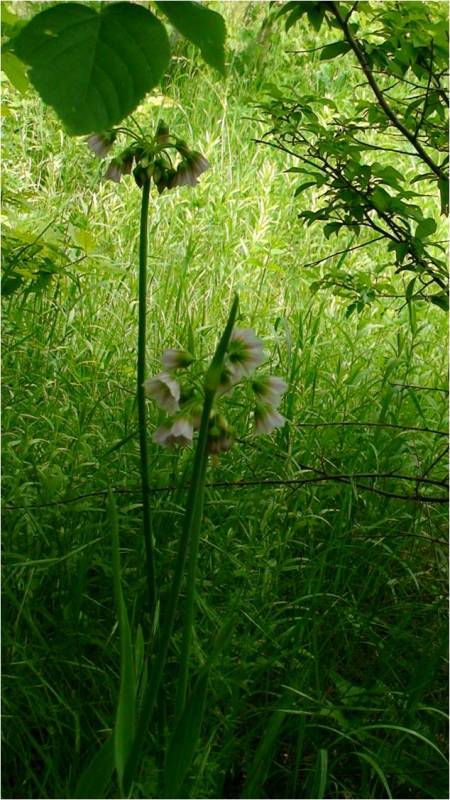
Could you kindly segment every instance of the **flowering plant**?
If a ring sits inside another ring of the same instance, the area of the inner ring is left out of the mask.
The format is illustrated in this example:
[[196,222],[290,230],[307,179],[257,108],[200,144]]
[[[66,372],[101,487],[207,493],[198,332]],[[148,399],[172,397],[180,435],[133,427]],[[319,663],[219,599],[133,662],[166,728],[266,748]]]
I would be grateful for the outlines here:
[[[199,176],[210,166],[207,160],[198,150],[193,150],[182,140],[172,135],[168,126],[161,119],[152,135],[144,132],[136,120],[131,117],[135,130],[127,127],[116,127],[109,130],[93,133],[87,137],[87,145],[98,159],[103,159],[109,156],[119,136],[123,134],[128,138],[127,147],[110,159],[103,178],[119,184],[123,176],[133,174],[137,186],[142,190],[139,244],[138,323],[137,360],[137,402],[142,494],[143,529],[146,552],[149,594],[149,606],[153,613],[156,606],[157,593],[153,536],[149,495],[149,469],[147,448],[146,411],[144,391],[146,330],[146,300],[149,198],[151,185],[155,186],[160,195],[163,191],[183,186],[193,187],[197,185]],[[146,382],[147,391],[168,413],[177,415],[185,402],[180,393],[180,386],[171,373],[181,357],[184,367],[189,365],[189,356],[167,351],[163,363],[163,372]],[[193,427],[191,418],[185,419],[182,415],[175,418],[169,426],[162,426],[155,435],[155,440],[165,447],[188,444],[192,441]]]
[[[88,146],[98,158],[103,159],[109,154],[119,134],[124,132],[134,141],[109,162],[104,179],[119,183],[123,175],[129,175],[132,171],[137,184],[141,189],[146,179],[152,179],[159,193],[185,185],[196,186],[200,175],[209,168],[209,162],[199,151],[190,149],[186,142],[171,135],[169,127],[162,121],[160,121],[152,138],[140,131],[138,133],[128,128],[119,128],[90,135],[87,139]],[[175,164],[173,154],[179,158]],[[171,150],[176,152],[171,154]]]
[[[235,427],[227,416],[243,404],[234,402],[239,393],[247,392],[254,404],[253,422],[255,435],[268,434],[285,424],[285,419],[277,409],[288,386],[282,378],[265,373],[252,375],[265,361],[263,343],[255,334],[253,330],[234,327],[229,340],[221,369],[220,381],[210,416],[207,441],[207,451],[215,456],[230,449],[235,441]],[[146,397],[152,400],[170,416],[153,433],[153,441],[164,448],[192,445],[194,431],[199,428],[203,402],[202,359],[197,359],[186,350],[170,348],[164,351],[162,357],[163,371],[147,379],[143,384]]]

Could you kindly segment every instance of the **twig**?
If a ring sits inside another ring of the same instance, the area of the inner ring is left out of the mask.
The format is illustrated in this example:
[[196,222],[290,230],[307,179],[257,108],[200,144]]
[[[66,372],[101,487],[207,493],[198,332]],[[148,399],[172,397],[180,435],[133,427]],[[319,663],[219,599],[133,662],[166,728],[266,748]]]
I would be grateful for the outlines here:
[[414,133],[414,138],[417,139],[418,134],[425,117],[425,115],[428,105],[429,96],[433,74],[432,68],[433,66],[434,51],[433,50],[433,39],[431,39],[430,47],[431,51],[430,56],[430,63],[428,79],[425,95],[425,97],[422,109],[421,114],[416,124],[416,127]]
[[332,258],[343,254],[349,252],[368,246],[368,245],[381,240],[385,238],[384,236],[378,236],[364,243],[347,248],[340,251],[335,252],[325,257],[312,262],[307,263],[302,266],[305,268],[316,266]]
[[437,391],[449,395],[449,390],[444,388],[436,387],[430,387],[412,384],[408,384],[400,383],[389,382],[390,385],[395,386],[407,388],[413,388],[419,390]]
[[390,428],[408,431],[413,431],[425,433],[431,433],[437,435],[448,437],[449,433],[448,432],[429,428],[423,428],[412,426],[404,426],[392,423],[385,423],[350,421],[345,421],[343,422],[329,422],[307,423],[297,423],[295,427],[320,427],[343,426],[379,427],[384,428]]
[[[216,481],[205,484],[207,488],[249,488],[257,486],[297,486],[326,481],[332,481],[352,483],[359,488],[389,497],[410,501],[418,500],[422,502],[443,503],[448,502],[448,497],[430,497],[418,494],[412,495],[403,495],[386,491],[360,483],[354,483],[355,479],[385,479],[390,478],[442,487],[444,482],[413,476],[403,475],[395,473],[375,473],[329,474],[316,468],[302,465],[302,470],[317,473],[316,477],[292,479],[248,479],[237,481]],[[22,505],[5,505],[4,510],[17,510],[43,508],[69,504],[92,497],[107,496],[107,490],[97,490],[72,497],[40,504]],[[179,486],[172,485],[161,487],[149,488],[149,494],[168,493],[179,490]],[[115,494],[140,494],[141,490],[123,487],[117,487],[111,490]],[[186,484],[183,488],[188,489],[190,484]]]

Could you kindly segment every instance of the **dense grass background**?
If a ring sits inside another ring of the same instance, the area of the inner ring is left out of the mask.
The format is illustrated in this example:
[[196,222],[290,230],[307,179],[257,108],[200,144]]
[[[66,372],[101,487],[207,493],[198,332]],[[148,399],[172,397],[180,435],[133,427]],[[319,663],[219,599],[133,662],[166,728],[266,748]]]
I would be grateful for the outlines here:
[[[141,124],[154,124],[159,112],[182,135],[205,153],[213,165],[195,191],[179,190],[151,198],[148,312],[148,372],[158,371],[162,348],[187,344],[191,330],[204,347],[213,345],[226,319],[233,291],[239,290],[242,321],[266,340],[273,371],[290,381],[282,409],[289,422],[281,432],[255,440],[243,428],[240,443],[209,470],[201,551],[194,661],[199,669],[222,622],[235,613],[232,637],[212,673],[200,746],[185,791],[190,797],[447,797],[446,738],[446,505],[423,499],[444,497],[447,416],[445,322],[442,311],[419,304],[415,322],[397,300],[347,319],[342,298],[308,290],[313,271],[301,265],[331,252],[318,227],[306,230],[297,223],[298,204],[312,199],[294,200],[285,157],[251,142],[262,129],[251,118],[266,80],[283,79],[351,103],[350,68],[345,62],[293,62],[284,48],[312,35],[297,31],[284,40],[278,30],[258,35],[263,8],[237,3],[224,5],[234,55],[226,82],[216,79],[181,42],[162,91],[171,101],[150,97],[136,114]],[[137,243],[140,194],[130,179],[117,186],[99,181],[99,166],[82,141],[65,137],[52,113],[34,97],[5,92],[9,113],[4,122],[5,234],[16,232],[31,241],[41,232],[48,256],[73,263],[43,291],[6,297],[3,312],[4,579],[3,624],[3,797],[70,797],[81,768],[112,727],[118,688],[119,644],[112,595],[111,537],[104,504],[108,487],[117,492],[125,592],[135,634],[145,600],[134,389],[137,310]],[[183,483],[191,471],[192,451],[163,451],[151,446],[151,476],[162,606],[169,584],[184,505]],[[159,797],[159,772],[172,710],[179,638],[175,636],[155,729],[151,733],[136,797]],[[347,257],[351,267],[384,256],[374,249]],[[148,406],[149,431],[158,424],[155,408]]]

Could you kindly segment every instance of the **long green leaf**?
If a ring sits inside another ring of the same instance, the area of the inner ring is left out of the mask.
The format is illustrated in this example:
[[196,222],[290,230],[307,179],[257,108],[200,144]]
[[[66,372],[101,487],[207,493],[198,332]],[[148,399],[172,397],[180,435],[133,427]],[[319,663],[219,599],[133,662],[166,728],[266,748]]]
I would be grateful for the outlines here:
[[183,784],[195,753],[205,709],[209,669],[200,676],[179,720],[171,740],[167,754],[164,775],[164,796],[168,798],[180,798]]
[[317,800],[321,800],[324,798],[328,779],[328,751],[322,747],[318,752],[316,760],[314,778],[314,790],[312,796]]
[[91,798],[104,798],[114,770],[114,735],[111,733],[96,753],[87,766],[80,777],[76,786],[73,796],[75,800],[88,800]]
[[356,755],[361,759],[365,761],[370,765],[382,784],[386,792],[389,799],[392,800],[392,794],[386,777],[383,771],[379,765],[373,757],[369,754],[365,752],[357,752]]
[[99,14],[94,8],[76,3],[61,3],[38,14],[23,28],[13,42],[14,52],[25,63],[30,65],[29,78],[44,102],[53,107],[71,135],[87,134],[112,127],[133,111],[146,94],[156,85],[168,65],[170,54],[168,38],[164,26],[151,12],[139,4],[123,3],[105,3]]
[[181,2],[174,0],[170,2],[157,2],[157,6],[167,17],[177,30],[199,48],[204,59],[208,64],[224,75],[225,69],[225,59],[224,46],[226,34],[225,23],[221,15],[196,2],[185,1]]
[[273,751],[276,745],[277,738],[287,712],[282,709],[276,709],[270,718],[269,722],[262,738],[259,744],[247,777],[242,794],[242,798],[257,798],[262,796],[262,788],[268,772],[271,763]]
[[132,642],[127,610],[122,591],[121,580],[118,522],[117,510],[114,495],[110,492],[108,498],[108,516],[112,531],[113,567],[114,594],[119,624],[120,646],[120,686],[114,733],[114,752],[115,764],[121,787],[126,763],[128,758],[134,735],[135,724],[136,684]]

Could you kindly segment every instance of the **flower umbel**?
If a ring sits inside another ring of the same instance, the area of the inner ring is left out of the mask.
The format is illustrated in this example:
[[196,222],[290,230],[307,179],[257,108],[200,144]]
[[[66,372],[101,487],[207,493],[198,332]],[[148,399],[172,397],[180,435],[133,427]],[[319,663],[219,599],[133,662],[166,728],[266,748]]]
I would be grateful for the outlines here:
[[153,434],[153,441],[163,447],[167,448],[178,445],[183,447],[192,444],[193,432],[193,425],[190,419],[181,417],[169,428],[165,426],[159,427]]
[[258,403],[256,406],[254,413],[255,429],[255,435],[270,434],[274,429],[283,427],[286,421],[286,419],[275,409],[271,406]]
[[233,382],[240,380],[244,376],[248,376],[253,372],[256,367],[260,365],[265,358],[262,341],[256,337],[252,329],[243,329],[235,328],[232,332],[228,349],[228,360]]
[[[264,373],[260,376],[251,374],[265,359],[263,343],[251,329],[235,328],[231,334],[227,349],[223,357],[219,386],[214,391],[210,401],[206,448],[216,465],[219,455],[231,449],[235,442],[239,411],[243,409],[246,416],[247,403],[252,397],[255,404],[254,415],[254,431],[255,435],[270,434],[274,429],[284,427],[286,420],[277,410],[288,384],[280,377]],[[206,409],[207,393],[212,391],[205,375],[204,358],[201,354],[194,357],[190,351],[180,348],[166,348],[162,355],[163,372],[148,379],[144,384],[145,394],[168,412],[169,416],[153,434],[153,441],[163,447],[178,445],[185,446],[192,443],[194,433],[200,426]],[[174,373],[178,370],[184,370],[181,385],[175,380]]]
[[143,384],[146,397],[154,400],[159,406],[170,414],[176,413],[179,409],[180,391],[180,387],[177,381],[172,378],[169,373],[164,372],[147,379]]

